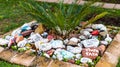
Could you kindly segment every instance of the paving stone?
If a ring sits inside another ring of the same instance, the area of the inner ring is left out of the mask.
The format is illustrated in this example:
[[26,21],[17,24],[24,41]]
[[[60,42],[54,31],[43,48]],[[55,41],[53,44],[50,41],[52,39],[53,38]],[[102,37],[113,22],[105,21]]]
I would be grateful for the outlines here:
[[48,66],[46,67],[81,67],[81,66],[73,64],[70,63],[57,60],[52,60]]
[[105,3],[103,6],[103,8],[114,8],[115,4],[109,3]]
[[0,53],[5,49],[2,47],[0,47]]
[[26,53],[20,53],[18,54],[17,54],[13,57],[11,58],[10,62],[13,63],[14,63],[26,66],[30,66],[34,63],[32,63],[36,57],[37,56]]
[[54,60],[43,57],[37,56],[36,61],[35,59],[34,63],[36,66],[37,67],[46,67]]
[[18,53],[10,49],[6,49],[8,50],[3,50],[0,54],[0,58],[7,61],[10,61],[11,58],[17,54]]
[[116,4],[114,8],[115,9],[120,9],[120,4]]

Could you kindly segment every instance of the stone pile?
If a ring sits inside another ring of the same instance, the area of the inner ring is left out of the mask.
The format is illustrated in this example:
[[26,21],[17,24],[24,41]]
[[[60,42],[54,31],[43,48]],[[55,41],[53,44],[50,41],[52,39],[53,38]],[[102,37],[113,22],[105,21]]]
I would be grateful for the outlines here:
[[[23,52],[27,50],[31,50],[33,54],[34,53],[40,56],[44,56],[48,58],[59,59],[57,60],[69,62],[71,63],[80,65],[81,63],[85,64],[90,63],[94,65],[96,63],[92,62],[98,57],[103,55],[104,51],[105,51],[107,46],[109,45],[112,40],[112,39],[108,33],[107,28],[102,24],[94,24],[90,25],[84,29],[81,30],[80,33],[79,33],[74,36],[69,36],[68,38],[64,39],[60,39],[56,38],[56,35],[54,35],[48,32],[48,30],[44,28],[45,27],[41,24],[35,23],[25,23],[24,25],[19,28],[15,30],[9,35],[5,36],[4,38],[0,38],[0,45],[3,47],[7,49],[12,49],[21,52]],[[77,27],[78,29],[80,28],[78,27]]]

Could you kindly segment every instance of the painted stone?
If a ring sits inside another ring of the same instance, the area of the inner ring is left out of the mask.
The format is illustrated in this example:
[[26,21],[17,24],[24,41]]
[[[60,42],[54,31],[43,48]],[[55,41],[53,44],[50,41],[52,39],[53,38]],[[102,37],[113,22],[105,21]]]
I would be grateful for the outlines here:
[[33,31],[34,30],[29,30],[25,31],[21,33],[23,36],[27,36],[31,34]]
[[52,35],[48,35],[47,38],[50,42],[52,39],[54,39],[54,36]]
[[69,40],[68,45],[77,45],[77,44],[79,41],[79,39],[74,37],[73,37]]
[[85,40],[87,38],[83,35],[81,35],[78,37],[82,40]]
[[88,28],[86,28],[85,31],[92,32],[93,30],[94,29]]
[[21,31],[23,31],[19,28],[15,30],[10,34],[13,36],[20,34],[21,34]]
[[0,38],[0,45],[5,45],[9,43],[9,41],[5,39]]
[[107,31],[106,25],[105,27],[103,24],[93,24],[92,27],[94,29],[100,30]]
[[84,46],[85,47],[97,47],[99,44],[99,40],[95,38],[94,39],[90,39],[84,40],[81,42]]
[[68,59],[68,60],[73,58],[74,56],[74,54],[70,52],[63,49],[57,49],[54,53],[54,54],[58,60]]
[[53,40],[49,43],[52,45],[52,48],[65,48],[65,45],[63,45],[63,41],[59,40]]
[[52,47],[50,44],[51,43],[43,43],[39,45],[39,50],[46,51],[50,50]]
[[25,23],[22,27],[21,25],[21,29],[22,31],[31,30],[31,28],[29,24],[27,23]]
[[46,52],[50,57],[54,52],[56,50],[53,49],[49,50]]
[[96,48],[86,48],[82,50],[82,56],[85,57],[93,59],[97,59],[96,58],[99,54],[99,50]]
[[93,61],[89,58],[83,57],[83,59],[82,57],[80,61],[83,63],[91,62]]
[[17,43],[23,40],[24,38],[20,33],[18,36],[17,34],[14,38],[16,39],[16,43]]
[[30,37],[27,39],[32,40],[35,42],[39,41],[43,39],[41,35],[37,33],[31,33]]
[[112,39],[109,35],[108,33],[105,39],[105,41],[109,42],[109,44],[112,40]]
[[25,39],[23,40],[19,42],[18,42],[17,46],[20,47],[25,47],[26,43],[27,45],[27,40]]
[[78,59],[80,59],[82,55],[81,54],[77,54],[74,56]]
[[101,45],[98,47],[98,51],[99,50],[101,55],[103,55],[104,51],[105,51],[106,47],[105,45]]
[[45,31],[43,25],[41,24],[40,23],[36,29],[35,28],[35,33],[37,33],[41,34]]
[[100,32],[99,34],[104,37],[109,33],[105,31],[106,32]]
[[77,47],[67,46],[67,51],[69,51],[73,53],[80,53],[82,51],[82,47]]
[[88,36],[90,35],[90,32],[88,31],[83,31],[83,35]]
[[96,36],[100,33],[99,32],[98,30],[94,30],[94,32],[93,30],[91,34],[95,36]]
[[109,43],[106,41],[100,41],[100,44],[102,44],[107,46]]

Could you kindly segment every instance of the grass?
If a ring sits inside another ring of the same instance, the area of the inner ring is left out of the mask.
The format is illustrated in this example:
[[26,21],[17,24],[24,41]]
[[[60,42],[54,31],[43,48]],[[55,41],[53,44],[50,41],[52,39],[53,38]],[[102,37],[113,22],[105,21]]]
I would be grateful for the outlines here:
[[4,33],[8,32],[8,31],[18,27],[19,26],[20,26],[26,22],[28,22],[32,20],[30,16],[25,14],[19,6],[18,4],[18,0],[14,0],[16,1],[12,0],[8,1],[10,0],[0,0],[0,34],[4,34]]
[[1,60],[0,61],[0,67],[23,67],[25,66],[21,66],[16,64],[12,64],[8,62]]
[[[0,34],[3,34],[20,26],[26,22],[28,22],[32,20],[33,20],[30,16],[25,14],[23,10],[19,7],[18,2],[18,0],[0,0]],[[95,14],[98,13],[103,12],[101,11],[106,11],[106,10],[112,14],[107,15],[113,17],[119,17],[120,15],[120,10],[116,10],[104,9],[99,8],[95,13]],[[0,61],[0,67],[24,67],[19,65],[9,63],[5,61],[1,60]],[[118,67],[120,67],[120,60],[119,58],[119,62],[117,66]],[[91,10],[93,9],[95,8],[91,8]]]

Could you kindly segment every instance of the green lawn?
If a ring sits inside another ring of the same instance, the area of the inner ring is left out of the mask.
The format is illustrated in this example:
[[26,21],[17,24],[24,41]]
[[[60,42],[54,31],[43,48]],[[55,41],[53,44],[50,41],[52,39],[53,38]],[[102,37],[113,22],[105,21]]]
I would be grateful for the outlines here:
[[[18,2],[20,0],[0,0],[0,35],[1,35],[7,32],[16,28],[20,26],[26,22],[32,21],[33,19],[28,15],[26,15],[24,11],[19,7]],[[24,67],[19,65],[9,63],[5,61],[1,60],[0,61],[0,67]],[[116,16],[119,16],[120,15],[120,11],[118,10],[114,10],[110,12],[114,12],[112,13]],[[118,67],[120,67],[120,59],[119,62],[117,66]],[[108,11],[110,11],[109,9]]]

